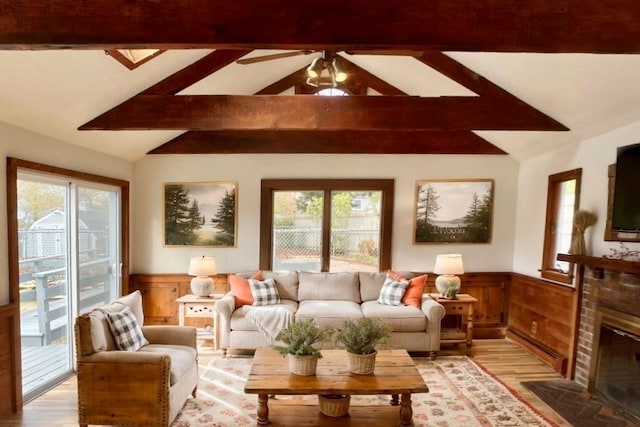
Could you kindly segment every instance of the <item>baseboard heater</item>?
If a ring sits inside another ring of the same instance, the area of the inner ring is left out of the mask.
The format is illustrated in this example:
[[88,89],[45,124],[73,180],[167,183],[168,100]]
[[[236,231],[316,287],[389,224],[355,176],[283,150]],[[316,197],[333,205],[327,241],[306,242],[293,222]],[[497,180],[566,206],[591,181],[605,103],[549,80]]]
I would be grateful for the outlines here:
[[508,327],[506,337],[517,343],[536,356],[542,361],[550,366],[555,370],[562,375],[566,374],[568,358],[561,355],[555,351],[522,332],[516,329]]

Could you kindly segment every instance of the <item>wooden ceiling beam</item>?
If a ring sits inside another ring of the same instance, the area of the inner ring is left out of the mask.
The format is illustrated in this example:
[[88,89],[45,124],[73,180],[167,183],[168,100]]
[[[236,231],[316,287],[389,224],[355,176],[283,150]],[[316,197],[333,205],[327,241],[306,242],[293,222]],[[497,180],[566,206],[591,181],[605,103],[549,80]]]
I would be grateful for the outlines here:
[[128,0],[94,0],[80,3],[70,0],[0,0],[0,49],[54,49],[173,48],[288,49],[458,51],[613,53],[640,53],[640,2],[615,0],[502,0],[444,1],[404,0],[400,2],[372,2],[368,0],[309,0],[305,1],[277,0],[266,7],[257,7],[254,0],[191,0],[187,2]]
[[354,154],[479,154],[502,155],[507,154],[473,132],[463,131],[359,131],[355,130],[333,131],[305,131],[245,130],[243,131],[209,131],[187,132],[148,152],[147,154],[227,154],[266,153],[289,154],[297,153]]
[[517,111],[529,110],[530,114],[536,115],[543,121],[555,122],[557,126],[563,130],[569,130],[569,128],[528,104],[523,101],[491,81],[448,56],[442,52],[426,52],[421,55],[414,58],[477,94],[484,99],[490,100],[501,103],[504,110],[508,111],[512,108]]
[[556,122],[532,113],[530,109],[519,109],[511,105],[506,108],[501,103],[479,97],[448,97],[428,98],[401,96],[374,96],[330,97],[297,95],[289,96],[268,95],[258,96],[234,95],[138,95],[80,127],[79,130],[168,130],[172,129],[197,130],[286,129],[313,130],[365,129],[446,130],[567,130]]

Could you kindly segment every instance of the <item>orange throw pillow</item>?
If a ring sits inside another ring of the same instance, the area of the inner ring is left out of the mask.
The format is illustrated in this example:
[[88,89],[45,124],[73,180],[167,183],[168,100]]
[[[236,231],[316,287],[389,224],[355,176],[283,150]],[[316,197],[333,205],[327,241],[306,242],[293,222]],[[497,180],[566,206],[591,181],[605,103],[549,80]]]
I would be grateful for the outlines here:
[[[237,308],[246,305],[253,305],[253,299],[249,284],[248,279],[233,274],[229,274],[229,279],[230,289],[235,298],[235,307]],[[250,278],[257,280],[262,280],[262,271],[258,271]]]
[[426,285],[427,275],[425,274],[414,278],[409,281],[409,286],[406,291],[401,301],[406,305],[415,307],[419,309],[421,308],[422,299]]
[[399,281],[406,280],[405,277],[401,274],[390,270],[387,271],[388,276],[392,278],[395,281]]

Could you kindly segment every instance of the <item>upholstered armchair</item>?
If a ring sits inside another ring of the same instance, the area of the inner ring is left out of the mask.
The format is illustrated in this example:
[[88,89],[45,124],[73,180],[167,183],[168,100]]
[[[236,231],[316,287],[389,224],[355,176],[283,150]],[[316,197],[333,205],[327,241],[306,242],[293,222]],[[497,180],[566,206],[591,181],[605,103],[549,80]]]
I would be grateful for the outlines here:
[[91,424],[139,426],[169,426],[181,409],[190,394],[195,397],[198,379],[196,328],[173,326],[140,326],[143,337],[141,347],[134,351],[123,351],[119,349],[119,331],[113,331],[113,315],[108,314],[128,311],[133,314],[139,325],[143,325],[144,319],[141,293],[137,291],[114,301],[108,305],[77,317],[75,324],[78,396],[78,422],[81,427]]

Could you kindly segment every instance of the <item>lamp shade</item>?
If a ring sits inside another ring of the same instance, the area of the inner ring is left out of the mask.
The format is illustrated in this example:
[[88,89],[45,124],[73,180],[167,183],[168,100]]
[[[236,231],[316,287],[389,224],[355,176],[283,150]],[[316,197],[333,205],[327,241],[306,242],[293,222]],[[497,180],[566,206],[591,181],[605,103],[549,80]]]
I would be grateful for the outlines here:
[[201,256],[199,257],[194,257],[190,259],[188,274],[192,276],[203,277],[210,276],[216,274],[216,265],[214,257],[208,256]]
[[448,275],[452,275],[463,274],[464,272],[462,256],[461,254],[441,254],[437,255],[435,264],[434,269],[434,274]]

